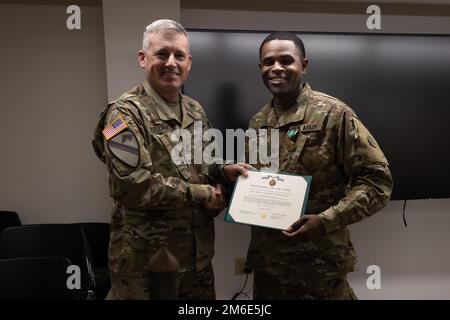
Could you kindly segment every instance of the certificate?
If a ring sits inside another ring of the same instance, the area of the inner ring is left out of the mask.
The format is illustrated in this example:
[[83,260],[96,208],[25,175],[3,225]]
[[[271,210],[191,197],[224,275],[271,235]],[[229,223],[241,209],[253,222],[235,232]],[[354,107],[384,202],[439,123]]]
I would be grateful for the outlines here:
[[248,170],[248,177],[239,176],[236,182],[231,200],[225,217],[225,221],[282,230],[286,230],[291,224],[300,218],[305,211],[312,177],[286,174],[279,174]]

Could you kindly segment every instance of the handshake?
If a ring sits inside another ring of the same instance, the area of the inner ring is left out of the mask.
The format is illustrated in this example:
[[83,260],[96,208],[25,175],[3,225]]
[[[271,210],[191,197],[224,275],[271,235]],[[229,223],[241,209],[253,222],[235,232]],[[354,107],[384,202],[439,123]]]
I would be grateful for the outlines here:
[[[225,187],[220,184],[213,187],[213,193],[210,201],[203,204],[205,214],[211,217],[216,217],[226,208],[227,204],[227,191]],[[226,177],[232,182],[236,180],[239,175],[247,176],[247,170],[253,168],[251,165],[243,163],[239,163],[237,164],[229,164],[224,166],[223,171]]]

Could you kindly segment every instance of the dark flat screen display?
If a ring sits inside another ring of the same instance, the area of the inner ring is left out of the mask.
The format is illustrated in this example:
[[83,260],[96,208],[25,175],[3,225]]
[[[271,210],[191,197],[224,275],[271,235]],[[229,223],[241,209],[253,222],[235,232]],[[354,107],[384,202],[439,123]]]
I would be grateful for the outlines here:
[[[325,92],[347,103],[357,114],[379,143],[389,162],[394,179],[393,199],[450,198],[450,37],[446,36],[351,34],[303,34],[298,34],[304,42],[309,63],[309,69],[304,81],[308,82],[314,90]],[[260,44],[269,33],[249,32],[198,31],[192,29],[189,33],[193,61],[190,77],[184,88],[185,93],[201,102],[212,124],[220,130],[241,128],[245,130],[251,117],[272,97],[263,84],[258,67],[259,57],[258,52]]]

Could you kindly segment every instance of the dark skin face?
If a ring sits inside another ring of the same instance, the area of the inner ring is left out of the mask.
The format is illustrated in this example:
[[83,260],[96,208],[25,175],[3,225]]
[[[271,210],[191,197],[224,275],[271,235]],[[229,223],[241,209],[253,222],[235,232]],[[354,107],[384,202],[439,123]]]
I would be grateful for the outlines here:
[[274,97],[275,103],[282,106],[289,106],[298,96],[300,92],[300,85],[303,77],[306,73],[308,64],[308,59],[303,57],[293,42],[289,40],[272,40],[264,44],[261,50],[261,61],[259,65],[264,83]]
[[[291,40],[271,40],[262,46],[260,68],[264,83],[273,95],[275,103],[286,108],[290,107],[300,93],[300,85],[303,77],[306,73],[308,64],[308,59],[304,57]],[[282,231],[283,235],[289,238],[306,241],[310,241],[322,237],[325,233],[324,228],[318,216],[313,214],[306,214],[296,221],[287,230]]]

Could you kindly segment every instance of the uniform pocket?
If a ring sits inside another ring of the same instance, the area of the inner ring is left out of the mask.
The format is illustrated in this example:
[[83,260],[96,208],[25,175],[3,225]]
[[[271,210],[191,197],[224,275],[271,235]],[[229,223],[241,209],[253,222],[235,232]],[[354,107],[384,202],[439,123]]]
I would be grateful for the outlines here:
[[[293,151],[285,150],[283,149],[283,153],[280,156],[280,172],[284,172],[291,173],[295,172],[295,168],[305,146],[308,139],[307,135],[300,134],[296,140],[295,147]],[[283,145],[282,148],[285,148]]]

